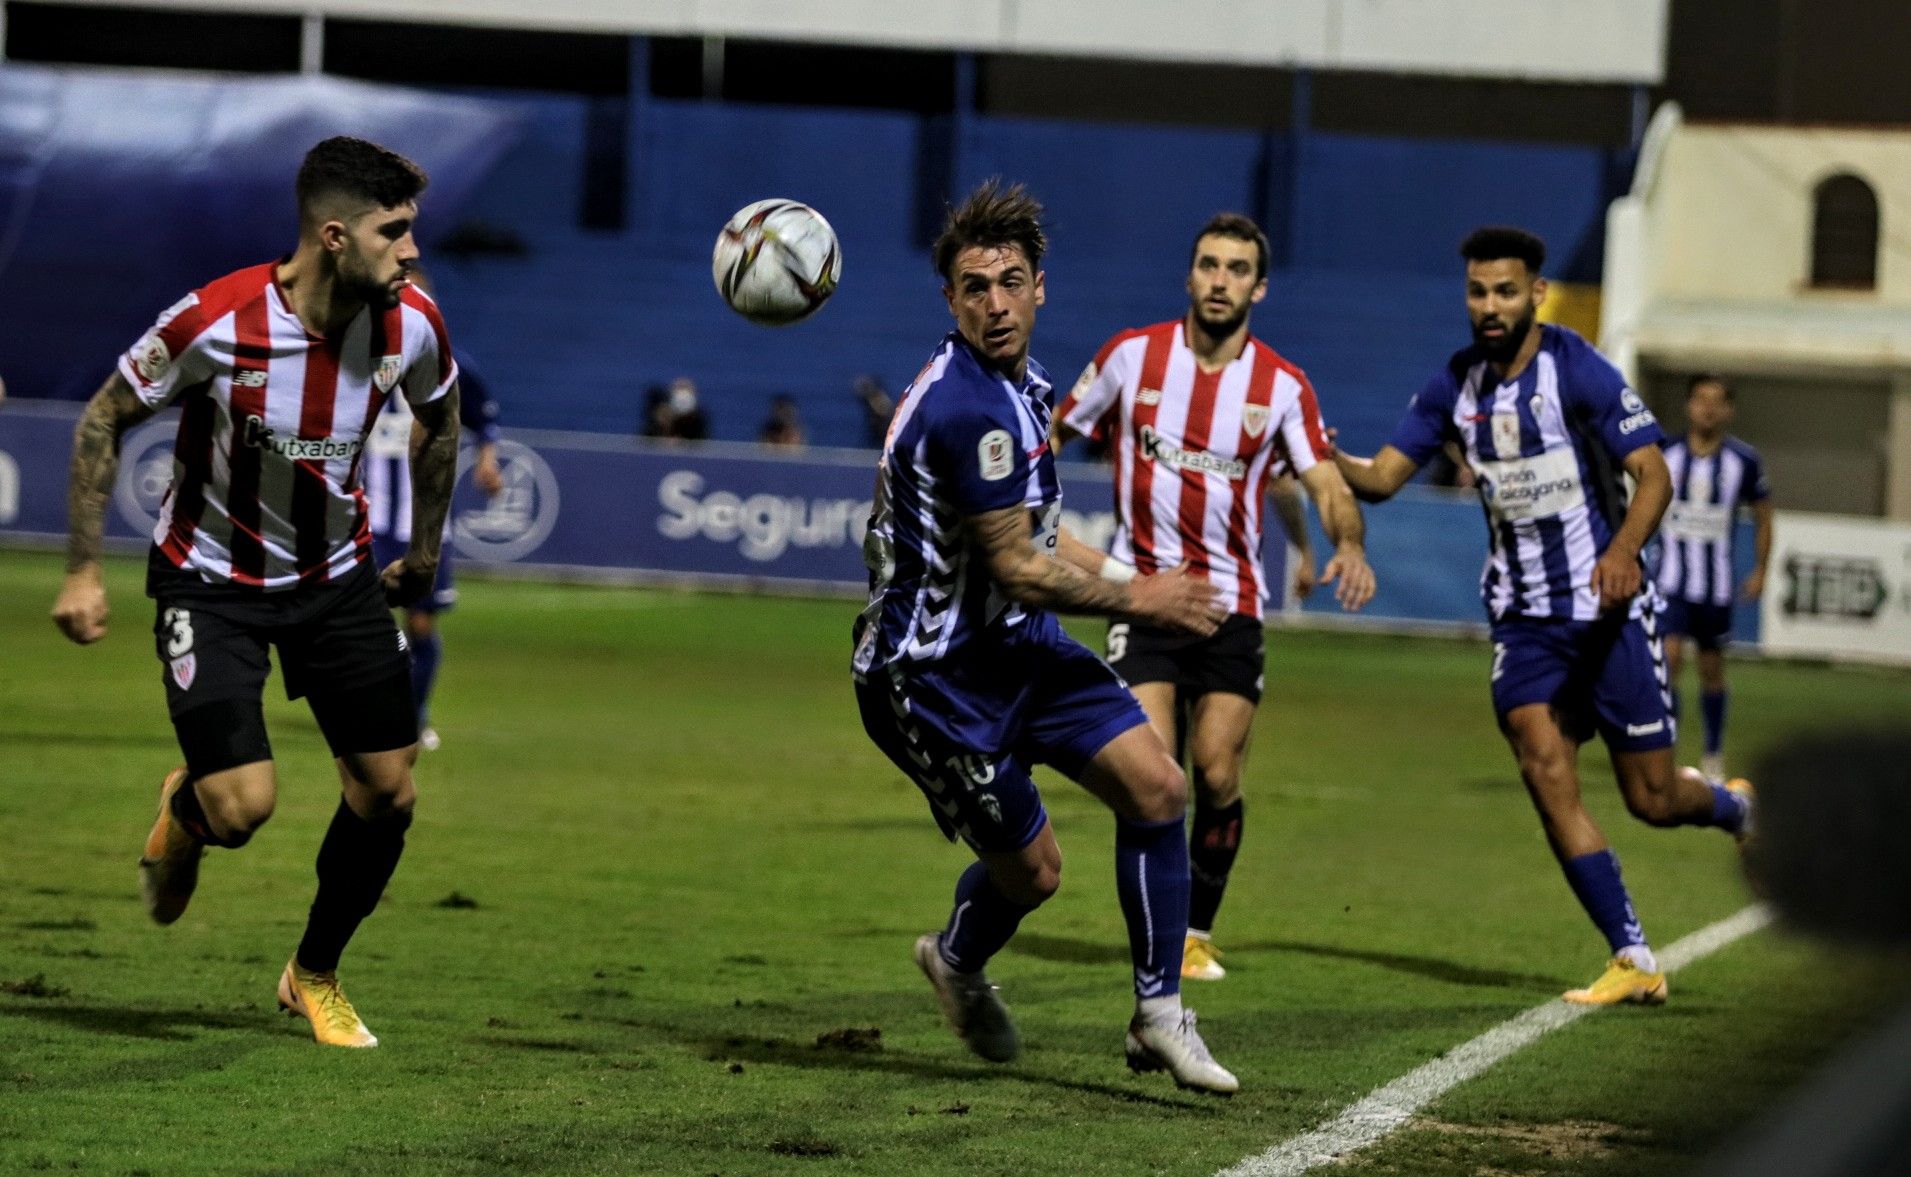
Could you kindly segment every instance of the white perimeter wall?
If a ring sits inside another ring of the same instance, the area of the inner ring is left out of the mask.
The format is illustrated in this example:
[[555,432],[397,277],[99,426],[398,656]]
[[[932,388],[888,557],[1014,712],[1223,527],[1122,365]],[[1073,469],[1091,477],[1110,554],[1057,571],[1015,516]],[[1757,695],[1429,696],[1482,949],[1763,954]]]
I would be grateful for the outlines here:
[[[1693,301],[1860,303],[1866,307],[1911,307],[1911,148],[1909,132],[1687,125],[1669,140],[1651,211],[1646,265],[1647,298]],[[1880,201],[1880,252],[1877,291],[1861,295],[1809,291],[1813,188],[1826,176],[1851,171],[1870,182]]]
[[1668,0],[1174,0],[739,0],[402,0],[59,0],[64,3],[321,15],[516,27],[669,35],[707,35],[1045,54],[1066,54],[1554,80],[1655,83],[1663,79]]

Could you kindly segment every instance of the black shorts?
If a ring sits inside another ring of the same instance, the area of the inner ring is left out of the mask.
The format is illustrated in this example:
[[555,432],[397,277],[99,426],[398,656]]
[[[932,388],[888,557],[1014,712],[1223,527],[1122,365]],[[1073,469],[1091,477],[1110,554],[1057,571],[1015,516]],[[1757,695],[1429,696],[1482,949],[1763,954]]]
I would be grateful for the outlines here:
[[1110,666],[1130,684],[1165,682],[1174,684],[1183,698],[1215,692],[1238,694],[1258,704],[1263,691],[1265,632],[1261,620],[1241,614],[1231,614],[1211,637],[1202,638],[1136,623],[1114,623],[1108,629],[1106,658]]
[[226,701],[258,702],[270,667],[268,646],[277,646],[287,698],[331,695],[409,674],[409,653],[388,606],[375,569],[368,560],[339,580],[272,592],[204,581],[195,573],[178,571],[155,550],[149,559],[147,592],[156,602],[155,637],[171,715],[176,717],[206,703]]

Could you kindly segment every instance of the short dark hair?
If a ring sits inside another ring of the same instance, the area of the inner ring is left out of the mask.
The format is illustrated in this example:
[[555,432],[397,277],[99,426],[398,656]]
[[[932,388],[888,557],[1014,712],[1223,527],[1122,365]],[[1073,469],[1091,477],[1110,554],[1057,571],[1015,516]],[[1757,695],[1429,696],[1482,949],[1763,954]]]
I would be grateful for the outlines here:
[[1696,394],[1697,387],[1703,384],[1715,384],[1720,387],[1728,403],[1735,403],[1735,387],[1727,378],[1720,374],[1708,371],[1695,373],[1689,378],[1687,388],[1687,399]]
[[1460,255],[1468,262],[1497,260],[1510,258],[1522,261],[1530,273],[1539,275],[1546,259],[1546,245],[1537,235],[1520,228],[1509,226],[1486,226],[1473,230],[1461,244]]
[[1270,249],[1266,233],[1250,218],[1240,213],[1222,212],[1212,217],[1198,232],[1191,245],[1190,267],[1198,255],[1200,241],[1207,236],[1219,236],[1252,243],[1257,247],[1257,280],[1266,278],[1268,272]]
[[1032,270],[1038,270],[1048,242],[1041,221],[1044,206],[1020,183],[1005,186],[999,177],[982,182],[959,206],[950,208],[943,230],[934,243],[933,255],[937,273],[946,281],[953,281],[950,268],[961,251],[973,247],[1020,247]]
[[371,202],[381,208],[393,208],[416,199],[428,185],[428,176],[416,163],[397,153],[364,139],[350,136],[336,136],[321,141],[306,153],[294,184],[302,220],[311,215],[320,199],[338,194]]

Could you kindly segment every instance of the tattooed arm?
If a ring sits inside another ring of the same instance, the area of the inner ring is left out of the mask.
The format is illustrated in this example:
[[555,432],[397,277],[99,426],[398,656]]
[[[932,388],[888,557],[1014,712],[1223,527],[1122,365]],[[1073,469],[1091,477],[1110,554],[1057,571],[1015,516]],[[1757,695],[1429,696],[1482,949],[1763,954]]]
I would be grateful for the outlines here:
[[401,606],[420,599],[430,590],[437,573],[444,527],[456,474],[459,448],[459,395],[455,384],[444,396],[412,407],[414,419],[410,442],[410,461],[413,492],[411,539],[407,554],[384,569],[381,576],[389,602]]
[[124,377],[115,372],[90,399],[75,430],[68,489],[69,532],[65,579],[51,614],[55,623],[66,636],[78,644],[89,644],[105,636],[109,609],[99,562],[106,504],[115,483],[120,440],[126,432],[156,412],[140,400]]
[[1121,583],[1094,575],[1069,560],[1052,558],[1035,548],[1029,510],[1019,505],[974,515],[966,520],[971,541],[986,559],[991,575],[1005,595],[1025,605],[1067,612],[1131,618],[1204,636],[1212,634],[1223,616],[1213,608],[1213,586],[1182,569]]

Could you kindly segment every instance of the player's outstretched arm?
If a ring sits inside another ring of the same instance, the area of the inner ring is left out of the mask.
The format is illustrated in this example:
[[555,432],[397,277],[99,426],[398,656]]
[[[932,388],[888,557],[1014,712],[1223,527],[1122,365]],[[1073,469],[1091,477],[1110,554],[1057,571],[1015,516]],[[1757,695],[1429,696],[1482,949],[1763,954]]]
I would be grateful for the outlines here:
[[1672,477],[1658,445],[1644,445],[1628,454],[1623,461],[1624,468],[1636,483],[1624,520],[1605,551],[1594,565],[1590,587],[1599,598],[1601,609],[1609,609],[1630,600],[1639,591],[1644,579],[1640,552],[1657,528],[1672,497]]
[[459,392],[455,384],[440,398],[412,406],[414,419],[410,442],[410,463],[413,492],[411,540],[407,554],[383,570],[382,577],[388,600],[394,605],[406,605],[426,595],[436,577],[443,532],[456,475],[459,443]]
[[1005,595],[1022,604],[1059,611],[1136,619],[1204,636],[1213,633],[1223,616],[1215,607],[1213,586],[1181,569],[1122,583],[1098,577],[1068,560],[1051,558],[1035,547],[1032,526],[1027,508],[1017,505],[968,517],[965,521],[972,545],[985,557],[992,577]]
[[1354,495],[1362,501],[1376,503],[1386,501],[1411,479],[1420,466],[1393,445],[1387,445],[1371,458],[1361,458],[1336,449],[1334,453],[1335,465]]
[[127,431],[153,415],[155,410],[142,402],[122,375],[115,371],[89,401],[75,430],[68,489],[69,531],[65,579],[51,614],[55,623],[69,639],[86,645],[105,636],[109,608],[99,566],[106,503],[115,482],[120,440]]
[[1337,549],[1319,578],[1320,585],[1337,581],[1336,598],[1344,611],[1357,611],[1372,599],[1376,585],[1375,575],[1367,561],[1364,546],[1364,519],[1348,484],[1335,465],[1322,462],[1311,467],[1300,475],[1302,483],[1316,504],[1324,530]]
[[1296,478],[1284,476],[1274,479],[1269,485],[1268,496],[1288,541],[1299,552],[1292,578],[1295,597],[1303,599],[1310,595],[1315,585],[1315,561],[1311,533],[1307,527],[1301,489]]
[[1743,599],[1749,602],[1758,600],[1763,594],[1773,539],[1773,508],[1770,498],[1757,500],[1753,505],[1755,529],[1755,565],[1744,582],[1741,590]]

